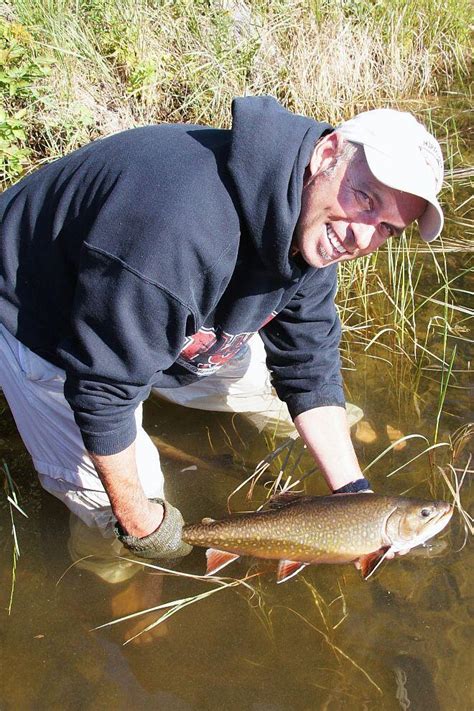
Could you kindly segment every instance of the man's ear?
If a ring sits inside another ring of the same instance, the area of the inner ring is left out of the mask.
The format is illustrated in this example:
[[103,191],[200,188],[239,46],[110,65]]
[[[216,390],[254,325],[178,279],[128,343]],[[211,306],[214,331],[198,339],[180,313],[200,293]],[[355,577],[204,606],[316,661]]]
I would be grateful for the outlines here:
[[336,164],[337,158],[340,154],[345,140],[336,130],[323,137],[317,142],[309,163],[309,170],[312,177],[326,170],[331,168]]

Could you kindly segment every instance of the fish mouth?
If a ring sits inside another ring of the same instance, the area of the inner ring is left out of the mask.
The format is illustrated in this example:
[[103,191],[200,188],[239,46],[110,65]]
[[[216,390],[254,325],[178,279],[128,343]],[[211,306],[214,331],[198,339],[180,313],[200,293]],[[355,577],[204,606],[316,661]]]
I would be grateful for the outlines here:
[[[454,509],[454,505],[446,502],[445,501],[445,505],[431,521],[429,522],[428,526],[430,533],[430,537],[436,533],[440,532],[448,523],[453,515]],[[434,533],[430,532],[434,529]]]
[[433,523],[435,528],[434,533],[431,533],[431,525],[430,528],[430,537],[441,531],[449,522],[454,512],[454,508],[453,504],[446,503],[446,507],[442,510],[439,513],[433,520]]

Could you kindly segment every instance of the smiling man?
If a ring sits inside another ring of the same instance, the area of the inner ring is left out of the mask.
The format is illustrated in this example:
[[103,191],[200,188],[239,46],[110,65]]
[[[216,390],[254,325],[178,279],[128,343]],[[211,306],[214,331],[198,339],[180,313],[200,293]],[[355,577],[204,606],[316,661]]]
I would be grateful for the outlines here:
[[443,217],[436,195],[441,187],[443,172],[442,156],[437,142],[411,115],[387,109],[382,109],[364,113],[344,124],[318,142],[304,176],[301,211],[295,232],[294,245],[308,264],[316,268],[370,254],[384,244],[388,238],[401,235],[404,229],[415,220],[419,220],[422,237],[427,241],[434,239],[442,229]]
[[[337,128],[288,112],[270,97],[247,97],[233,102],[233,124],[230,130],[184,125],[148,126],[99,140],[25,178],[1,195],[0,298],[0,382],[43,486],[87,522],[108,530],[115,519],[117,538],[138,555],[161,558],[188,552],[181,540],[182,515],[164,499],[159,455],[141,425],[141,403],[153,389],[169,400],[196,408],[265,411],[277,402],[288,411],[334,493],[368,490],[352,446],[345,409],[338,350],[340,327],[334,303],[338,263],[371,253],[416,220],[423,240],[432,241],[442,229],[443,219],[437,196],[444,172],[439,144],[411,115],[386,109],[363,113]],[[279,399],[273,396],[266,366]]]

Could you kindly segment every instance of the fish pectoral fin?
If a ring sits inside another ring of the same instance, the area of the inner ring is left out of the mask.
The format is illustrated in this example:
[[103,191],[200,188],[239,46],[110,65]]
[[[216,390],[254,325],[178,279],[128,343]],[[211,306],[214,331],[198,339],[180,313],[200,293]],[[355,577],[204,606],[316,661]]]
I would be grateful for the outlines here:
[[368,579],[380,565],[386,557],[389,547],[383,547],[369,554],[360,557],[355,562],[356,568],[360,569],[364,579]]
[[232,553],[211,548],[208,548],[206,552],[207,563],[206,576],[213,575],[241,556],[237,554]]
[[298,574],[301,570],[307,566],[307,563],[302,563],[298,561],[286,560],[280,560],[278,567],[277,576],[277,584],[281,583]]

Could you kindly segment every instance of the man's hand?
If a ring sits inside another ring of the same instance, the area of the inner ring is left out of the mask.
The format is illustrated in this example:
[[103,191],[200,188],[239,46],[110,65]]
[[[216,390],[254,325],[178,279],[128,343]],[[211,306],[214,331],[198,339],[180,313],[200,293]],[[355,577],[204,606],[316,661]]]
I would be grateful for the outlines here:
[[164,515],[164,507],[162,503],[155,500],[146,499],[146,504],[142,515],[139,520],[129,518],[126,525],[124,517],[119,521],[121,528],[131,535],[140,538],[147,536],[155,531],[161,525]]
[[127,548],[140,557],[166,560],[180,558],[191,552],[192,546],[182,541],[182,530],[184,523],[181,513],[168,502],[156,498],[155,503],[161,504],[164,512],[163,519],[159,528],[148,535],[140,538],[126,534],[118,523],[115,527],[115,532],[117,537]]

